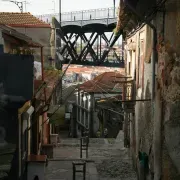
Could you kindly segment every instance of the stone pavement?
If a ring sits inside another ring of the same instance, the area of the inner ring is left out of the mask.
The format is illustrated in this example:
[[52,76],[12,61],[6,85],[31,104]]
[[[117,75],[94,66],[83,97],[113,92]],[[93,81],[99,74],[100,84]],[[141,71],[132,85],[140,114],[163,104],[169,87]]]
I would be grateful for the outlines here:
[[[123,147],[123,134],[121,131],[116,139],[90,139],[89,150],[89,157],[86,164],[87,169],[86,174],[86,180],[137,180],[136,175],[132,167],[131,162],[131,158],[129,157],[129,153],[127,149]],[[80,150],[79,145],[80,141],[77,139],[63,139],[58,147],[54,149],[54,159],[50,160],[47,167],[46,172],[46,180],[72,180],[72,162],[80,159]],[[83,179],[81,174],[77,172],[76,180],[80,180]],[[85,159],[85,153],[84,156]]]
[[[47,180],[70,180],[74,179],[72,177],[73,174],[72,169],[72,161],[51,161],[48,166],[46,174],[47,174],[46,176]],[[95,164],[90,162],[86,164],[87,168],[86,173],[86,180],[98,180],[98,175],[96,167],[93,165]],[[82,173],[77,173],[76,179],[79,180],[83,179],[82,177]]]

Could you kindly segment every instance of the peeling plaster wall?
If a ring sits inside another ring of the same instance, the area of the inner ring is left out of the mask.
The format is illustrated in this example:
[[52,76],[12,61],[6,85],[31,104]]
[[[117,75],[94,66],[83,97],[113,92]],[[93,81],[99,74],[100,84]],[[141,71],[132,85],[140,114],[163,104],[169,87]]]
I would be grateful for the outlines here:
[[[178,63],[180,48],[180,1],[176,0],[169,0],[166,4],[166,9],[164,29],[164,39],[162,44],[159,43],[162,38],[162,25],[160,28],[159,24],[162,24],[162,18],[159,16],[157,16],[157,26],[159,31],[158,33],[159,39],[158,46],[159,44],[158,51],[159,56],[158,63],[158,78],[161,90],[162,90],[162,97],[164,100],[163,113],[164,115],[163,120],[162,141],[163,139],[162,158],[162,180],[179,180],[180,178],[180,118],[180,102],[179,95],[177,94],[180,90],[179,81],[179,71],[175,71],[175,69],[180,67],[179,61]],[[175,75],[172,76],[172,71]],[[174,82],[177,86],[173,85]]]
[[[136,99],[149,99],[151,98],[152,88],[152,67],[151,60],[149,63],[145,62],[144,57],[145,59],[146,46],[139,51],[139,40],[143,40],[145,45],[147,42],[146,43],[147,35],[147,26],[144,26],[143,28],[139,30],[136,34],[128,39],[127,40],[127,45],[132,39],[136,44],[136,50],[134,54],[133,52],[131,57],[128,55],[127,57],[131,58],[132,65],[131,71],[130,74],[133,77],[135,70],[136,72]],[[148,102],[136,102],[135,109],[134,125],[130,127],[135,127],[135,132],[133,130],[130,132],[134,132],[131,136],[133,139],[131,146],[135,146],[132,149],[136,151],[132,153],[133,159],[135,161],[137,160],[138,151],[146,152],[148,155],[152,145],[153,139],[153,125],[152,110],[151,101],[146,101]],[[140,53],[140,51],[144,51],[140,54],[143,54],[142,59],[142,63],[138,62]],[[140,81],[138,84],[138,71],[143,78],[141,79],[140,77]],[[152,165],[154,160],[150,160]],[[134,161],[135,166],[137,165]],[[144,74],[143,76],[143,72],[144,70]],[[129,61],[128,59],[126,60]]]
[[180,173],[179,175],[180,169],[180,153],[179,155],[180,149],[180,110],[179,112],[180,106],[180,102],[178,102],[174,104],[167,104],[166,106],[164,122],[164,143],[163,148],[164,146],[163,153],[163,172],[165,173],[164,178],[165,180],[168,176],[170,180],[179,180],[180,178]]
[[[166,10],[165,19],[163,19],[163,13],[158,11],[156,18],[153,23],[154,23],[157,29],[158,41],[157,47],[158,53],[158,62],[156,66],[157,83],[155,99],[152,105],[151,102],[136,102],[135,109],[135,133],[130,136],[135,138],[135,143],[132,143],[136,150],[135,155],[137,156],[138,151],[146,152],[149,157],[149,163],[150,171],[155,172],[153,179],[156,180],[162,179],[163,180],[180,180],[180,105],[180,69],[180,47],[180,0],[170,0],[166,2]],[[150,99],[152,92],[152,61],[144,62],[144,71],[142,68],[142,64],[138,64],[139,56],[139,36],[144,29],[144,41],[150,42],[149,36],[145,25],[144,27],[131,37],[127,39],[127,46],[131,40],[136,42],[136,53],[134,59],[126,50],[127,58],[127,62],[132,61],[136,62],[136,99]],[[144,89],[139,85],[137,75],[138,70],[144,73]],[[129,64],[127,63],[126,69],[129,70]],[[131,68],[131,74],[133,73],[134,67]],[[152,146],[153,146],[151,153],[149,153]],[[148,178],[146,179],[150,179],[150,173]],[[146,55],[148,53],[145,49]],[[174,84],[176,84],[176,90]],[[161,103],[163,99],[163,105]]]

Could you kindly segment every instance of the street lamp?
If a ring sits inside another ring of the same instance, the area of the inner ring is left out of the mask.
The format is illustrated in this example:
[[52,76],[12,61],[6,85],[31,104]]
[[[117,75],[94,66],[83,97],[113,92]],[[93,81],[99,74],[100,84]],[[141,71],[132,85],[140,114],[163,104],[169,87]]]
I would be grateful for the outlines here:
[[2,0],[4,1],[8,1],[13,3],[17,5],[21,12],[22,14],[23,10],[23,3],[25,3],[25,6],[27,2],[25,1],[16,1],[6,0]]
[[54,0],[52,2],[53,4],[53,8],[51,9],[48,10],[52,10],[55,15],[55,1]]
[[59,0],[59,18],[60,28],[61,26],[61,0]]
[[[63,89],[62,84],[62,77],[61,79],[60,82],[61,80],[60,85],[60,104],[64,103],[63,102],[63,95],[62,92],[63,90],[62,87]],[[60,29],[61,27],[61,0],[59,0],[59,19]],[[61,36],[60,38],[59,46],[61,49]],[[61,62],[61,72],[62,70],[62,60]]]
[[52,1],[54,6],[53,8],[54,14],[55,12],[55,0]]
[[[62,22],[61,15],[61,7],[62,9],[61,4],[61,0],[59,0],[59,19],[60,29],[61,27],[61,20]],[[61,38],[60,36],[59,47],[60,49],[61,47]]]

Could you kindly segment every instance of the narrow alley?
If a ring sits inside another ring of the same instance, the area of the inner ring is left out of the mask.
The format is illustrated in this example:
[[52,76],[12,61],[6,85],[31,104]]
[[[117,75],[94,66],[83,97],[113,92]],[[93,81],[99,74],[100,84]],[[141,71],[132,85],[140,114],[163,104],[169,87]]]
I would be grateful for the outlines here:
[[[88,159],[82,159],[86,161],[86,169],[87,167],[86,176],[86,180],[137,180],[135,172],[132,167],[132,161],[130,157],[129,150],[124,148],[123,133],[121,130],[116,139],[110,138],[112,139],[108,139],[98,138],[94,139],[90,138],[88,157]],[[49,160],[46,172],[46,180],[72,180],[73,174],[72,161],[80,161],[80,139],[62,139],[60,145],[54,149],[54,159]],[[82,180],[82,173],[77,173],[76,180]],[[83,155],[85,158],[85,151]]]
[[0,180],[149,180],[180,180],[180,0],[76,0],[37,0],[32,1],[0,0]]

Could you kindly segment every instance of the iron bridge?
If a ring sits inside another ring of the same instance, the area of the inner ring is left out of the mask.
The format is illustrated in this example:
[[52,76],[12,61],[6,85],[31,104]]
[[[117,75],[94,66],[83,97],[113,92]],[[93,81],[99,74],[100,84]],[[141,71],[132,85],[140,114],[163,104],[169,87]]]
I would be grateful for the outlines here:
[[[114,34],[113,30],[115,29],[117,20],[117,8],[108,8],[106,9],[96,9],[83,11],[62,13],[61,16],[61,25],[59,22],[59,14],[50,14],[42,15],[38,16],[38,18],[49,23],[53,24],[56,30],[56,50],[57,58],[58,60],[59,54],[63,56],[64,62],[62,63],[68,63],[70,59],[72,64],[90,65],[99,66],[124,67],[123,54],[121,50],[121,55],[118,55],[113,47],[119,38],[121,34]],[[111,51],[111,57],[108,55]],[[107,33],[112,35],[107,35]],[[101,43],[104,42],[104,44]]]

